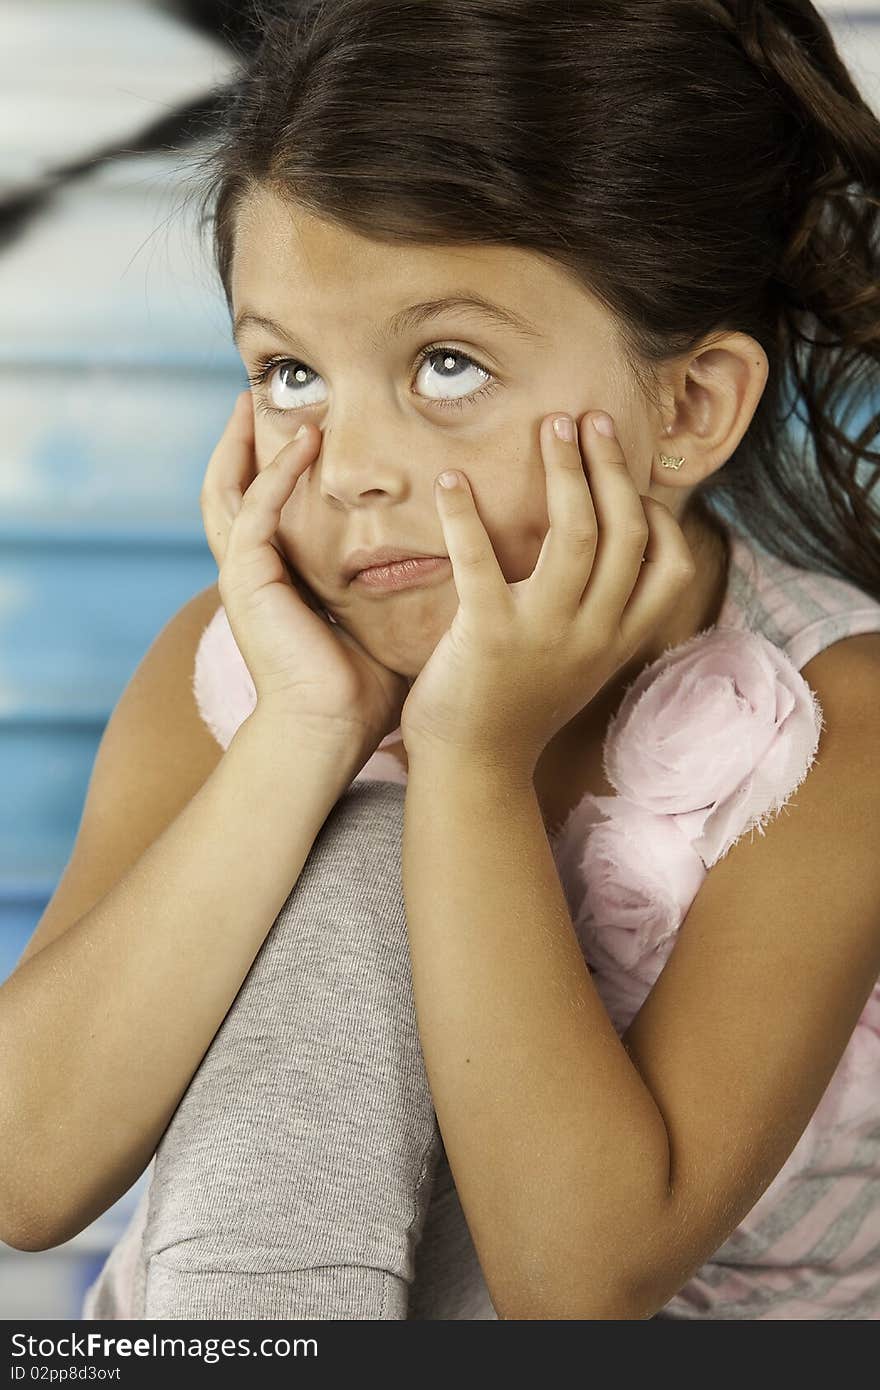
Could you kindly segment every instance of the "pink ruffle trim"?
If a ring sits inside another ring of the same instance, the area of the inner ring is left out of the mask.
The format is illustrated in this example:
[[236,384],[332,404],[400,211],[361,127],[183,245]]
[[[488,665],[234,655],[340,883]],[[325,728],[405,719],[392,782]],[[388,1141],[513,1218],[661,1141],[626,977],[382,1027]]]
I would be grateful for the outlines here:
[[787,656],[760,633],[732,628],[712,628],[667,651],[635,678],[608,728],[603,749],[603,769],[616,797],[584,796],[556,836],[555,853],[578,935],[616,1029],[623,1034],[659,976],[679,929],[710,868],[750,830],[764,835],[764,827],[788,802],[813,765],[824,719],[816,696]]
[[219,744],[226,749],[240,726],[256,708],[257,699],[256,688],[230,628],[225,609],[222,605],[205,628],[197,650],[193,678],[193,691],[197,707],[203,720]]

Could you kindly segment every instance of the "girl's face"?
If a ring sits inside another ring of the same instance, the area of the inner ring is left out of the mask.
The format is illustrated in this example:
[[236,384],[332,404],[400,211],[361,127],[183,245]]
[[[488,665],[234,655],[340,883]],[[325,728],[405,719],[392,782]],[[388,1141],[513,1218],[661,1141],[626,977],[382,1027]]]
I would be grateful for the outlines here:
[[[262,471],[306,420],[323,431],[321,450],[281,513],[278,539],[289,560],[335,618],[388,668],[415,678],[455,616],[458,600],[450,567],[441,581],[384,593],[347,581],[341,570],[352,550],[387,545],[427,554],[447,553],[433,497],[434,478],[446,467],[463,469],[501,569],[509,584],[531,575],[548,527],[545,468],[539,444],[539,422],[550,412],[610,411],[638,490],[648,494],[660,426],[633,388],[608,312],[558,267],[537,255],[506,247],[388,246],[354,235],[262,193],[246,205],[239,220],[232,286],[239,352],[251,377],[265,358],[277,359],[263,384],[254,388],[256,462]],[[473,306],[438,303],[479,296],[519,322],[491,318]],[[659,489],[677,514],[690,489]],[[389,332],[389,321],[408,310],[410,319]],[[277,329],[247,321],[247,315],[274,321]]]

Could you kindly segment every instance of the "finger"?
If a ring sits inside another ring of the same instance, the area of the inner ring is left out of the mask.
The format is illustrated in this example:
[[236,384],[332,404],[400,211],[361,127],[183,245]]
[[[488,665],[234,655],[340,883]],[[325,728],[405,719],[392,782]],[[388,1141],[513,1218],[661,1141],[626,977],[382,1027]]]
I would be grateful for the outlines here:
[[677,520],[669,509],[657,499],[645,496],[641,500],[649,525],[649,536],[639,574],[632,592],[621,616],[618,628],[622,642],[627,650],[635,650],[649,631],[655,628],[695,577],[696,567],[691,550]]
[[[460,604],[477,616],[484,614],[498,618],[510,607],[510,594],[487,533],[478,514],[470,486],[462,473],[442,473],[435,481],[435,497]],[[454,479],[452,488],[441,485],[440,477]]]
[[[548,618],[570,615],[579,606],[591,573],[598,542],[598,522],[585,473],[574,420],[565,414],[545,417],[540,428],[540,441],[546,476],[549,525],[532,577],[543,613]],[[557,421],[568,422],[562,426],[565,437],[561,437],[556,428]]]
[[219,441],[212,454],[205,473],[200,494],[200,506],[206,538],[218,567],[223,565],[231,525],[241,506],[243,493],[253,475],[254,440],[252,399],[251,392],[247,389],[239,394]]
[[616,435],[606,436],[596,431],[592,418],[606,412],[591,412],[581,420],[581,440],[587,467],[587,480],[598,520],[598,546],[585,599],[595,617],[608,620],[616,626],[638,578],[642,559],[649,537],[649,528],[641,498]]
[[231,526],[227,543],[226,562],[242,563],[249,554],[270,543],[284,560],[281,550],[274,540],[280,521],[280,516],[300,477],[314,461],[316,434],[304,425],[263,470],[259,472],[245,492],[241,507]]

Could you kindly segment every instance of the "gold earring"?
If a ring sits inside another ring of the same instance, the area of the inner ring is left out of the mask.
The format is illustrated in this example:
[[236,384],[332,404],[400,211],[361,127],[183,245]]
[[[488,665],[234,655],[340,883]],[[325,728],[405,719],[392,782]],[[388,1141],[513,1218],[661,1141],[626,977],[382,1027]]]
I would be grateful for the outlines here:
[[[684,457],[677,457],[666,455],[662,453],[660,455],[661,466],[677,470],[681,468],[685,461]],[[672,433],[673,425],[670,423],[665,425],[665,433],[668,435]]]

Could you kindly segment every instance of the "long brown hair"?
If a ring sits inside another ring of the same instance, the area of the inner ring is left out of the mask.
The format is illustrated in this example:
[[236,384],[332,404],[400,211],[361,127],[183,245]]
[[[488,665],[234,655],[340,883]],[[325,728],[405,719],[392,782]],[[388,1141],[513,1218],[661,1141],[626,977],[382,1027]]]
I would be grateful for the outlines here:
[[880,601],[879,451],[868,447],[880,434],[880,122],[859,93],[820,14],[808,0],[308,0],[299,4],[252,0],[248,13],[258,40],[251,48],[235,44],[239,70],[229,86],[187,109],[189,135],[207,140],[192,162],[203,225],[211,226],[216,266],[228,305],[239,208],[259,186],[361,234],[386,242],[508,245],[547,255],[600,300],[616,320],[629,365],[648,400],[656,400],[656,368],[728,329],[754,336],[770,359],[770,379],[735,455],[691,493],[689,505],[726,518],[778,558],[847,580]]

